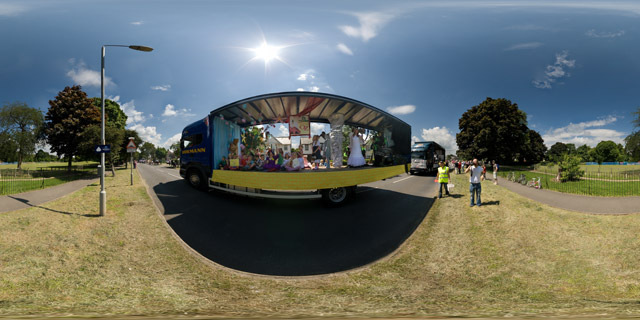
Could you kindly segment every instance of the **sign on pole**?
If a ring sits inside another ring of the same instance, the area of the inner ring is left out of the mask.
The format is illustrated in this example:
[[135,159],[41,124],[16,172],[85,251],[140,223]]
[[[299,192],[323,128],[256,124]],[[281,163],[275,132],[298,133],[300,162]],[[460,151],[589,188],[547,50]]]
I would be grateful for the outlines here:
[[127,145],[126,148],[127,148],[127,152],[132,153],[136,152],[137,146],[135,144],[133,139],[131,139]]
[[110,153],[110,145],[97,145],[95,149],[95,152],[98,153]]

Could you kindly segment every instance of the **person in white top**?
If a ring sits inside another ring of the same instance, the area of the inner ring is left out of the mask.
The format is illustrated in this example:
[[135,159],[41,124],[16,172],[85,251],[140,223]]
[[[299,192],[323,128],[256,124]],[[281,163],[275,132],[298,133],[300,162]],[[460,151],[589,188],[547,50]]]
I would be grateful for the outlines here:
[[[478,159],[473,159],[473,164],[465,169],[465,173],[471,172],[470,179],[469,178],[470,184],[470,189],[471,197],[470,206],[472,207],[476,204],[479,208],[481,205],[481,181],[484,180],[483,172],[483,168],[478,163]],[[475,204],[474,203],[474,196],[477,195],[477,200]]]

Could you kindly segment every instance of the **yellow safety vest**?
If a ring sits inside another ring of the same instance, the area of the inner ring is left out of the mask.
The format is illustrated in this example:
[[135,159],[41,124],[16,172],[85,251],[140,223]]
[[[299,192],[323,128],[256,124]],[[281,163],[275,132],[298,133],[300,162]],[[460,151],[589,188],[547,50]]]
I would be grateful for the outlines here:
[[445,166],[446,167],[438,167],[438,182],[441,183],[448,183],[449,175],[449,167]]

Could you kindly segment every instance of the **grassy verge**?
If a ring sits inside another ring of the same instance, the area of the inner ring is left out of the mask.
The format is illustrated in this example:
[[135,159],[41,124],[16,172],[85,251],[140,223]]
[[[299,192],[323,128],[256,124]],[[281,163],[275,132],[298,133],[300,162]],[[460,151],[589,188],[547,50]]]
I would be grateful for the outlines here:
[[[67,162],[24,162],[21,167],[24,171],[28,169],[31,170],[44,167],[67,167]],[[78,162],[73,162],[72,165],[75,166],[95,166],[98,162],[90,161],[80,161]],[[0,164],[0,169],[13,169],[17,168],[17,164]]]
[[242,275],[225,269],[206,266],[190,255],[170,236],[136,174],[133,186],[129,186],[129,176],[122,171],[114,178],[107,177],[109,214],[96,218],[99,186],[91,186],[72,195],[41,206],[0,215],[0,315],[27,314],[199,314],[231,317],[264,316],[292,317],[297,316],[388,316],[546,314],[627,314],[640,312],[640,258],[639,245],[640,216],[595,216],[569,212],[541,205],[489,183],[484,183],[482,197],[486,205],[480,208],[468,208],[468,184],[464,175],[453,177],[455,196],[438,200],[420,227],[394,256],[365,269],[321,277],[294,279],[275,279]]

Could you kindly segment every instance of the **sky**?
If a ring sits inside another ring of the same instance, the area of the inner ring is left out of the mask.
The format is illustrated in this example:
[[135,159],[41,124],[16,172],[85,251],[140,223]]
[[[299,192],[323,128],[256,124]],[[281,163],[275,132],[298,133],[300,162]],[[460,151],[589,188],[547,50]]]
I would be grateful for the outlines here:
[[[459,131],[458,120],[465,111],[488,98],[507,98],[528,114],[528,127],[539,132],[548,147],[557,142],[593,145],[604,139],[620,143],[633,131],[632,114],[640,105],[640,2],[528,1],[306,1],[158,1],[154,0],[100,1],[0,1],[0,104],[19,101],[46,112],[49,103],[64,87],[80,84],[90,97],[100,97],[100,46],[110,44],[153,46],[153,52],[141,52],[119,47],[106,47],[106,96],[119,103],[129,118],[127,126],[138,131],[144,140],[166,147],[179,140],[182,129],[220,106],[259,94],[299,90],[324,92],[345,96],[384,109],[411,125],[413,141],[435,140],[452,153],[456,151],[455,136]],[[287,129],[279,125],[271,129],[277,137]],[[314,131],[326,129],[316,124]]]

